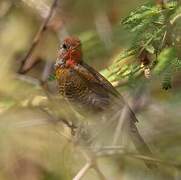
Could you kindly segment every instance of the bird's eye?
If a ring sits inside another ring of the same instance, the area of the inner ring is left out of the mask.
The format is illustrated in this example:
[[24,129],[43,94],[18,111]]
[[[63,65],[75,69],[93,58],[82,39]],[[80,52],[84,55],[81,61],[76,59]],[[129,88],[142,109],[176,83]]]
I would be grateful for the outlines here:
[[64,44],[61,46],[65,49],[67,49],[67,45],[65,44]]

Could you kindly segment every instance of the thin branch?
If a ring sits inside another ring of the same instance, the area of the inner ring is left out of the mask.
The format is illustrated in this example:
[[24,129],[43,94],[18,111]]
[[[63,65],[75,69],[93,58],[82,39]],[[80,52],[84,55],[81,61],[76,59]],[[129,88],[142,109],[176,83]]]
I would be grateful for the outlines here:
[[[117,81],[112,82],[112,84],[115,88],[119,88],[120,87],[125,86],[130,82],[129,78],[125,79],[126,78],[122,79],[121,79]],[[139,72],[137,73],[139,74],[135,74],[135,78],[137,79],[143,76],[144,72],[143,74],[143,71],[141,71]]]
[[39,30],[35,36],[35,37],[32,44],[27,53],[23,59],[22,61],[18,72],[22,74],[23,74],[30,70],[32,67],[34,63],[26,70],[25,68],[25,70],[23,69],[25,64],[31,57],[35,49],[40,41],[42,36],[46,30],[49,22],[57,6],[57,4],[58,0],[54,0],[50,9],[49,14],[48,14],[46,19],[43,22],[39,29]]
[[53,68],[53,62],[46,62],[44,69],[42,73],[41,81],[44,82],[46,82]]
[[98,152],[96,153],[106,150],[104,151],[111,150],[121,150],[121,149],[125,150],[125,147],[123,146],[116,145],[112,145],[110,146],[106,146],[95,148],[95,150],[93,151]]
[[177,14],[171,21],[170,19],[170,23],[173,27],[174,26],[176,22],[180,17],[181,19],[181,13],[179,14]]
[[167,35],[167,31],[165,31],[161,42],[160,48],[161,50],[164,46],[164,44],[166,40]]
[[153,164],[157,164],[156,163],[165,165],[166,166],[171,166],[177,168],[179,168],[181,165],[178,163],[173,162],[169,161],[162,160],[157,158],[154,158],[150,156],[145,155],[141,155],[133,152],[129,152],[123,147],[119,147],[119,145],[117,149],[116,147],[110,148],[112,147],[104,149],[104,147],[99,151],[96,153],[97,157],[106,157],[115,155],[119,155],[119,154],[124,156],[128,156],[129,157],[138,159],[146,161],[148,161]]
[[120,118],[119,118],[117,126],[115,132],[113,136],[113,143],[112,144],[113,146],[117,144],[120,137],[120,133],[121,133],[124,121],[126,119],[127,113],[127,108],[129,108],[125,105],[122,110]]
[[74,180],[79,180],[83,178],[87,172],[91,167],[92,164],[90,162],[86,163],[86,164],[77,174],[73,179]]
[[31,120],[23,121],[15,123],[12,124],[11,127],[16,128],[29,128],[34,126],[38,127],[37,126],[47,125],[49,123],[44,119],[35,119],[33,120],[29,121]]
[[81,152],[84,156],[87,162],[85,166],[81,169],[73,179],[74,180],[81,180],[83,178],[90,168],[93,168],[96,172],[100,180],[105,180],[107,179],[101,171],[98,166],[97,161],[97,155],[96,157],[95,153],[91,152],[93,151],[89,149],[84,150],[80,149]]
[[21,75],[17,74],[16,77],[16,79],[23,81],[32,85],[39,86],[41,85],[41,82],[37,79],[30,76],[25,75]]

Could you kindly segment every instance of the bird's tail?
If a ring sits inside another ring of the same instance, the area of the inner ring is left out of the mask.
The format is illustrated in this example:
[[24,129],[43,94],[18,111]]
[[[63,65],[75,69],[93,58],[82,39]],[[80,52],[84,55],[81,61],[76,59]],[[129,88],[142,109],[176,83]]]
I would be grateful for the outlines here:
[[[150,149],[147,144],[146,144],[144,140],[141,136],[135,124],[132,123],[131,127],[130,128],[129,134],[138,152],[142,154],[140,155],[146,155],[144,156],[152,157],[153,155]],[[151,168],[156,168],[156,165],[147,160],[144,160],[145,163],[147,167],[153,169]]]
[[[138,122],[138,121],[134,113],[128,105],[128,112],[129,118],[127,120],[129,121],[128,128],[128,134],[133,142],[138,152],[142,154],[141,155],[152,157],[153,155],[150,149],[140,134],[137,128],[135,123]],[[147,160],[144,160],[145,164],[148,168],[152,169],[157,167],[156,164],[154,164]]]

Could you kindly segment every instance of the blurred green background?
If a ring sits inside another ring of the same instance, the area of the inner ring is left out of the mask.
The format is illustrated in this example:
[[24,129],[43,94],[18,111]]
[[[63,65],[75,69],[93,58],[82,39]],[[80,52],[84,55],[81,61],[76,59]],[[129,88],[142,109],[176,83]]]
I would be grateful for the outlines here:
[[[143,0],[134,0],[130,1],[122,0],[59,0],[56,10],[48,25],[48,27],[31,57],[31,62],[41,61],[37,65],[26,74],[22,76],[17,74],[21,61],[30,47],[37,31],[49,12],[52,0],[0,0],[0,112],[0,179],[5,180],[70,180],[84,164],[85,160],[71,143],[69,143],[65,137],[58,134],[54,127],[46,122],[48,118],[39,108],[40,104],[46,100],[45,94],[37,84],[37,79],[42,80],[46,79],[46,69],[51,63],[55,62],[58,47],[60,42],[65,36],[70,35],[78,36],[82,41],[84,56],[84,60],[95,68],[100,71],[108,67],[119,53],[130,45],[132,36],[125,30],[122,27],[120,23],[122,18],[126,16],[134,9],[145,3]],[[147,82],[143,80],[137,81],[131,84],[127,84],[120,88],[121,92],[132,102],[134,96],[139,96],[142,104],[137,114],[140,121],[138,127],[145,140],[147,141],[157,158],[173,163],[181,163],[181,74],[177,73],[173,80],[173,85],[172,89],[165,91],[160,88],[160,81],[157,79]],[[100,168],[107,177],[112,180],[125,179],[123,180],[160,179],[177,180],[181,179],[180,169],[163,163],[161,171],[155,175],[146,169],[141,161],[130,157],[118,156],[100,159]],[[94,171],[90,170],[83,179],[86,180],[94,180],[98,179]],[[60,127],[56,127],[62,129],[61,124]]]

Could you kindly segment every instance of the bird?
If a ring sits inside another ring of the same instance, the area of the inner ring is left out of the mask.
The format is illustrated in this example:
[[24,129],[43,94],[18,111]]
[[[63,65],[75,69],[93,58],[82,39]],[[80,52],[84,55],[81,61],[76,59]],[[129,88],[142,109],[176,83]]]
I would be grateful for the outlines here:
[[[112,111],[117,106],[125,106],[128,114],[127,119],[129,126],[129,133],[134,144],[137,150],[143,155],[147,155],[152,156],[152,153],[148,146],[140,134],[136,126],[136,124],[138,121],[134,112],[126,102],[123,97],[109,81],[102,75],[92,67],[86,63],[83,59],[82,44],[78,37],[71,36],[64,39],[58,51],[57,59],[55,63],[55,73],[59,94],[65,98],[69,102],[75,106],[77,106],[81,109],[85,109],[85,111],[91,112],[95,114],[100,113],[104,113]],[[146,166],[150,168],[154,166],[151,162],[145,161]]]

